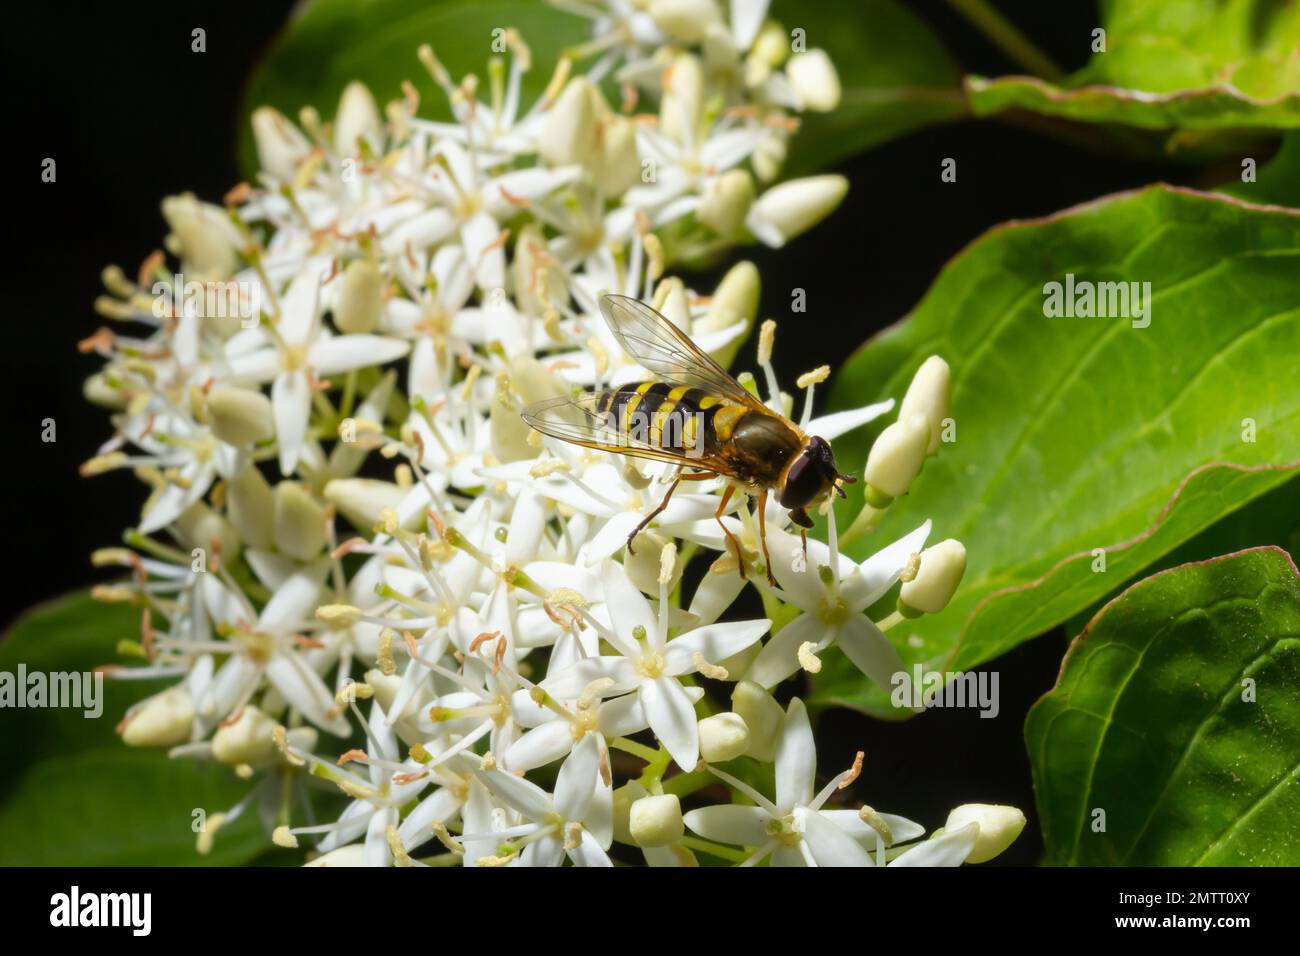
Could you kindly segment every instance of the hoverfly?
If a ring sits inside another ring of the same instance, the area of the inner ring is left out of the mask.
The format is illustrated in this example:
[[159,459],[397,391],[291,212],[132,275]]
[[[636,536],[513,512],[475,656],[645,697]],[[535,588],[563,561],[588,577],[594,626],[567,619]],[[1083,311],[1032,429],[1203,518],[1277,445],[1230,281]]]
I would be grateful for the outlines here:
[[775,585],[767,548],[765,521],[766,500],[771,492],[801,530],[813,526],[807,508],[821,504],[833,491],[844,497],[840,483],[857,480],[837,471],[830,444],[820,437],[807,435],[789,419],[767,407],[698,347],[673,322],[634,298],[607,294],[600,299],[600,309],[614,337],[631,358],[662,379],[624,384],[616,388],[547,400],[531,405],[522,413],[526,422],[540,433],[585,447],[669,463],[680,466],[663,499],[629,535],[627,545],[632,554],[634,538],[666,508],[679,483],[721,476],[730,479],[714,514],[745,575],[744,559],[739,543],[721,520],[737,487],[756,499],[761,543],[770,581]]

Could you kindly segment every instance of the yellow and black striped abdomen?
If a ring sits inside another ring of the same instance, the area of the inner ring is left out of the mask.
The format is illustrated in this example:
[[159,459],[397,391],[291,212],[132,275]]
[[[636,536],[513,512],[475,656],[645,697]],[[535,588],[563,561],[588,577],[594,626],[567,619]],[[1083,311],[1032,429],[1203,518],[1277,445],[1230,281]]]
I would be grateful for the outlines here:
[[659,381],[626,384],[602,394],[598,406],[600,412],[616,421],[620,433],[659,448],[686,456],[715,455],[729,438],[737,422],[748,410],[742,406],[719,399],[699,388]]

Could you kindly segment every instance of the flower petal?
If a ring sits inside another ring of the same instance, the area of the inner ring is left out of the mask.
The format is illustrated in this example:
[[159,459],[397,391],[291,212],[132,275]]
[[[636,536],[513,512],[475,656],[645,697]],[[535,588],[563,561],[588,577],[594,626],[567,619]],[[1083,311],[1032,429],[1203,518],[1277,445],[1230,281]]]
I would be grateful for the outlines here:
[[805,706],[799,698],[793,698],[789,705],[778,742],[775,769],[777,806],[784,812],[789,812],[798,806],[807,806],[813,800],[816,764],[815,742]]
[[979,835],[979,824],[973,822],[955,831],[946,832],[909,848],[887,865],[891,866],[922,867],[947,867],[960,866],[966,859],[974,847]]
[[669,676],[641,682],[640,697],[650,728],[682,770],[686,772],[692,771],[698,763],[698,725],[693,704],[678,681]]
[[765,688],[769,688],[781,682],[799,669],[797,654],[799,647],[806,642],[819,643],[826,634],[827,626],[814,614],[803,614],[787,624],[771,639],[764,645],[746,673],[745,678],[754,682]]
[[904,672],[904,666],[896,650],[882,631],[861,613],[850,616],[841,627],[836,637],[836,643],[855,666],[881,688],[890,688],[895,674]]
[[534,783],[502,770],[476,770],[478,776],[497,798],[533,822],[544,822],[556,809],[550,796]]
[[597,777],[599,752],[596,734],[588,733],[573,748],[569,756],[561,766],[556,779],[554,799],[557,810],[566,821],[580,821],[585,817],[594,795]]
[[739,805],[721,805],[695,809],[684,815],[684,823],[692,831],[706,839],[725,844],[748,846],[759,846],[769,838],[765,828],[771,818],[759,807]]
[[866,850],[850,836],[815,810],[796,811],[797,818],[803,828],[803,837],[818,865],[824,867],[844,867],[873,866],[873,860]]
[[684,674],[696,670],[694,656],[697,652],[707,661],[715,664],[744,650],[762,637],[770,629],[771,621],[766,619],[750,621],[714,624],[694,629],[669,642],[664,653],[666,673],[672,675]]
[[574,699],[580,696],[593,681],[603,678],[614,680],[614,685],[602,691],[602,696],[613,696],[636,687],[640,680],[631,661],[622,656],[603,656],[581,660],[544,680],[541,686],[555,697],[562,700]]

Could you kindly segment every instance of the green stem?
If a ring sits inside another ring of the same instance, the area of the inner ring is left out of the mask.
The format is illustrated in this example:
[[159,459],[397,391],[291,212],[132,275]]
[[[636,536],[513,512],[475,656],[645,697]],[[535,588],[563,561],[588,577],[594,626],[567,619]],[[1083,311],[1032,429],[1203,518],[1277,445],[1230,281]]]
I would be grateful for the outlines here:
[[1065,74],[1052,60],[990,4],[987,0],[948,0],[949,4],[970,22],[994,45],[1011,59],[1037,76],[1049,81],[1056,82],[1064,78]]
[[659,751],[637,742],[623,737],[609,739],[609,746],[633,755],[652,765],[660,761],[662,755]]
[[744,851],[722,845],[697,837],[684,836],[679,842],[688,848],[736,863],[745,861],[749,854]]
[[662,788],[664,793],[683,797],[691,794],[714,782],[716,778],[703,769],[698,769],[689,773],[679,774],[663,781]]
[[886,510],[876,508],[864,501],[862,509],[858,513],[849,527],[839,534],[838,542],[841,552],[851,543],[861,537],[873,533],[877,529]]

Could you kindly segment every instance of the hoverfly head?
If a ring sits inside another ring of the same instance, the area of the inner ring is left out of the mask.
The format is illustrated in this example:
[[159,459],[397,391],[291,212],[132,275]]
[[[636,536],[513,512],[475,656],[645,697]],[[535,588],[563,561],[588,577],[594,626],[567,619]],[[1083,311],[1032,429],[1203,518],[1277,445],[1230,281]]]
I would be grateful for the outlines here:
[[789,509],[792,513],[818,503],[838,488],[837,482],[842,478],[836,468],[833,454],[829,443],[817,436],[812,436],[788,467],[779,502],[785,508]]

